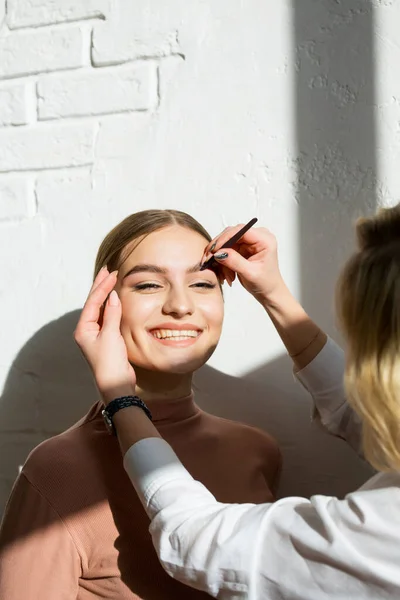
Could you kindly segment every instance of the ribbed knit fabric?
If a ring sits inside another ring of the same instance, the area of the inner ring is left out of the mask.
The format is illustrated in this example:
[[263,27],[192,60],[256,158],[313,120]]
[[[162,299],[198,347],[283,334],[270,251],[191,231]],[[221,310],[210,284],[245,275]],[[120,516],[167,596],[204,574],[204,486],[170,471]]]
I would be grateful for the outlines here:
[[[82,420],[67,431],[41,444],[29,456],[15,484],[7,506],[0,533],[0,600],[134,600],[194,600],[210,596],[185,586],[167,576],[159,563],[148,532],[149,521],[124,470],[118,440],[107,432],[101,416],[101,404],[97,402]],[[281,457],[276,442],[266,433],[254,428],[207,414],[197,407],[192,396],[150,405],[156,426],[192,475],[203,483],[221,502],[258,503],[274,501],[273,491],[280,473]]]

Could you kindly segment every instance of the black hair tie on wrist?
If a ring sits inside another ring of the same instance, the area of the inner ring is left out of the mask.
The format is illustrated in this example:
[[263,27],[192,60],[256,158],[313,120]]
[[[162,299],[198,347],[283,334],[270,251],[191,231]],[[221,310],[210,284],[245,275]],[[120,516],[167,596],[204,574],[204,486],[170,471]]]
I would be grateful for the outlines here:
[[151,413],[149,409],[143,401],[137,396],[122,396],[124,397],[119,397],[113,400],[103,409],[102,414],[108,430],[116,436],[116,430],[112,420],[113,417],[119,410],[133,406],[140,408],[144,411],[147,417],[152,421],[152,417]]

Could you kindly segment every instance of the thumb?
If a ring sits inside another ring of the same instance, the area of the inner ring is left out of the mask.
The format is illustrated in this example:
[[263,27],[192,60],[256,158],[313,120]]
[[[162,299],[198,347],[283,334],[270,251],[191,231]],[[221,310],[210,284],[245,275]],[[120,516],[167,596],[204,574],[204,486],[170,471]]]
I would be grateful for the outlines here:
[[107,300],[104,311],[103,317],[102,330],[111,332],[112,330],[120,332],[120,327],[122,312],[121,304],[117,292],[114,290],[112,290]]
[[217,253],[213,255],[215,260],[220,264],[224,266],[241,275],[246,276],[249,270],[248,261],[243,256],[233,249],[229,249],[221,248]]

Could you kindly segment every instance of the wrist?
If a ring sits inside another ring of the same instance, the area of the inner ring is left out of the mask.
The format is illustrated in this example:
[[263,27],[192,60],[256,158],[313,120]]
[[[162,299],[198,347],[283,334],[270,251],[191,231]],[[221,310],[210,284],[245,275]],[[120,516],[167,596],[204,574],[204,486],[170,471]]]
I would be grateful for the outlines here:
[[136,388],[132,385],[128,384],[126,385],[114,386],[105,391],[101,392],[102,400],[103,398],[103,402],[106,406],[114,399],[126,396],[136,396]]
[[267,311],[272,310],[284,310],[286,305],[292,304],[295,299],[283,280],[270,292],[262,296],[260,301],[262,305]]

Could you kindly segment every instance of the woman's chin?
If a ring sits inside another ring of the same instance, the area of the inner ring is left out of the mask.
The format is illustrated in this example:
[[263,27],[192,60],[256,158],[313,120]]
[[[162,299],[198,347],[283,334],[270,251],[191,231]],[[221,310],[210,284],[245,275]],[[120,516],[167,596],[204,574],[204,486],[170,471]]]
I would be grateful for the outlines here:
[[195,347],[181,348],[171,348],[163,347],[161,353],[154,353],[150,356],[147,356],[147,352],[143,352],[139,356],[135,353],[130,353],[129,359],[134,368],[143,369],[143,370],[167,374],[178,374],[183,375],[192,373],[202,367],[207,362],[214,352],[218,344],[216,343],[207,348],[198,348],[196,353]]
[[141,369],[158,373],[184,375],[192,373],[202,367],[208,361],[208,356],[204,357],[187,357],[186,359],[182,356],[179,360],[176,356],[173,361],[166,359],[155,362],[130,361],[135,369]]

